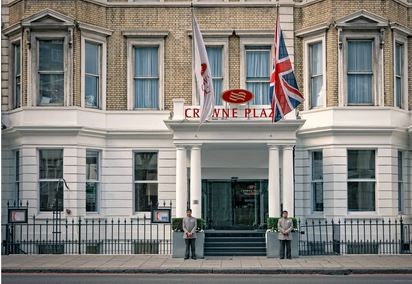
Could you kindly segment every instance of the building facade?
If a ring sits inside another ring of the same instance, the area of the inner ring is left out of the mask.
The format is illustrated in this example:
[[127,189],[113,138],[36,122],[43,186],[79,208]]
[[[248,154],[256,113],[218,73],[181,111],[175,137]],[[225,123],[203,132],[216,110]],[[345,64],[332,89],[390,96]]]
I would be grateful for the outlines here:
[[[2,5],[2,208],[10,200],[29,201],[29,215],[50,219],[56,200],[65,217],[100,218],[149,216],[154,204],[172,201],[172,216],[183,216],[187,206],[192,208],[196,217],[203,217],[211,229],[248,229],[264,227],[267,217],[277,217],[284,208],[292,215],[304,219],[341,218],[365,218],[412,217],[412,99],[410,95],[412,66],[412,4],[402,0],[339,1],[335,0],[280,0],[278,11],[275,1],[193,1],[171,1],[89,0],[47,1],[14,0]],[[299,86],[306,99],[298,111],[289,113],[285,119],[277,123],[271,123],[268,94],[273,44],[273,29],[277,12]],[[200,127],[197,116],[199,100],[194,87],[191,28],[192,14],[196,15],[206,44],[216,93],[221,94],[224,90],[244,88],[255,94],[253,100],[245,105],[229,105],[216,95],[214,118]],[[67,181],[68,189],[63,186],[61,179]]]

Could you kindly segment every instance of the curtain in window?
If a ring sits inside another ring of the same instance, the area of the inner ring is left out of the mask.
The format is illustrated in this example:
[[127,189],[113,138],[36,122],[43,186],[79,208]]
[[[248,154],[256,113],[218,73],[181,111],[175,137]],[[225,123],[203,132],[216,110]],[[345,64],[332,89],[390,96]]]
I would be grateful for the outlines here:
[[135,47],[135,69],[134,73],[135,79],[135,108],[142,108],[159,109],[159,81],[158,58],[158,47]]
[[322,47],[322,43],[318,42],[310,45],[310,81],[311,107],[317,107],[322,105],[323,101],[322,91],[323,83],[323,64]]
[[40,40],[39,44],[39,92],[40,104],[59,104],[63,105],[64,99],[64,61],[63,40]]
[[220,47],[207,47],[207,53],[211,70],[214,91],[215,93],[215,105],[222,105],[221,95],[223,90],[222,91],[223,85],[223,81],[222,62],[223,48],[219,46]]
[[254,94],[253,103],[255,105],[270,105],[269,94],[269,86],[270,64],[270,49],[266,49],[258,50],[252,49],[254,50],[246,50],[246,88]]
[[347,84],[348,92],[348,104],[356,105],[357,104],[372,104],[372,77],[373,73],[372,68],[372,41],[358,40],[348,41],[348,78]]
[[396,43],[395,52],[395,93],[396,97],[395,99],[395,103],[397,107],[402,107],[402,78],[403,74],[402,70],[403,52],[403,45],[399,43]]
[[100,61],[99,54],[99,45],[97,44],[86,42],[85,49],[85,74],[86,72],[85,79],[85,102],[86,106],[91,107],[98,107],[99,85],[99,79],[100,69],[99,65]]

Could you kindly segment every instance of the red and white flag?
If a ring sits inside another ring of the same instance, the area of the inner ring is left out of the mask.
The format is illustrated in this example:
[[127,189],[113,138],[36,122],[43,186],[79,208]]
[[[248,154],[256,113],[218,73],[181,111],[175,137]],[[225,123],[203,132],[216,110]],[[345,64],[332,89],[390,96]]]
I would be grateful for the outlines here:
[[201,124],[212,117],[214,106],[214,92],[211,73],[210,67],[205,45],[196,19],[193,15],[193,21],[192,26],[193,30],[194,58],[194,69],[197,86],[197,90],[200,98],[200,124]]

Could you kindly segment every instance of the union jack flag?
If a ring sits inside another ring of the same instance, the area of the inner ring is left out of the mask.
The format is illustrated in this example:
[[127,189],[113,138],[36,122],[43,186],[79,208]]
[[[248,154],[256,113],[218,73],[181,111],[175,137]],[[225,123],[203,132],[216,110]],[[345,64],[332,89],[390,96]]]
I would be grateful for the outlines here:
[[288,54],[283,35],[279,22],[279,15],[276,20],[274,43],[273,70],[270,79],[270,87],[269,94],[271,102],[271,106],[273,114],[272,121],[276,122],[280,120],[288,113],[297,107],[304,99],[298,88],[290,59]]

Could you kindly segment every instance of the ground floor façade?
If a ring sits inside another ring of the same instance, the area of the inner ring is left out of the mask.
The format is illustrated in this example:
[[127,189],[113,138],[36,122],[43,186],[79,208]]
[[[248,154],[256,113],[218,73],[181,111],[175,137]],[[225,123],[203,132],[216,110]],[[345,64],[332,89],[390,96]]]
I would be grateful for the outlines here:
[[[8,128],[2,131],[2,205],[5,209],[7,201],[21,200],[29,203],[29,214],[41,218],[50,218],[56,201],[65,217],[101,218],[150,216],[152,206],[172,203],[172,216],[183,216],[187,207],[193,208],[193,216],[205,218],[207,228],[222,229],[249,229],[264,228],[268,217],[278,217],[281,210],[288,210],[291,215],[302,219],[343,218],[365,218],[412,217],[412,163],[410,114],[390,108],[360,109],[336,108],[300,113],[301,118],[290,117],[284,121],[274,124],[267,119],[244,118],[236,119],[216,119],[199,127],[198,121],[184,118],[185,103],[176,99],[172,116],[167,112],[106,112],[76,108],[24,108],[7,113]],[[2,222],[7,221],[6,210],[3,210]],[[67,182],[68,188],[63,187],[62,178]]]

